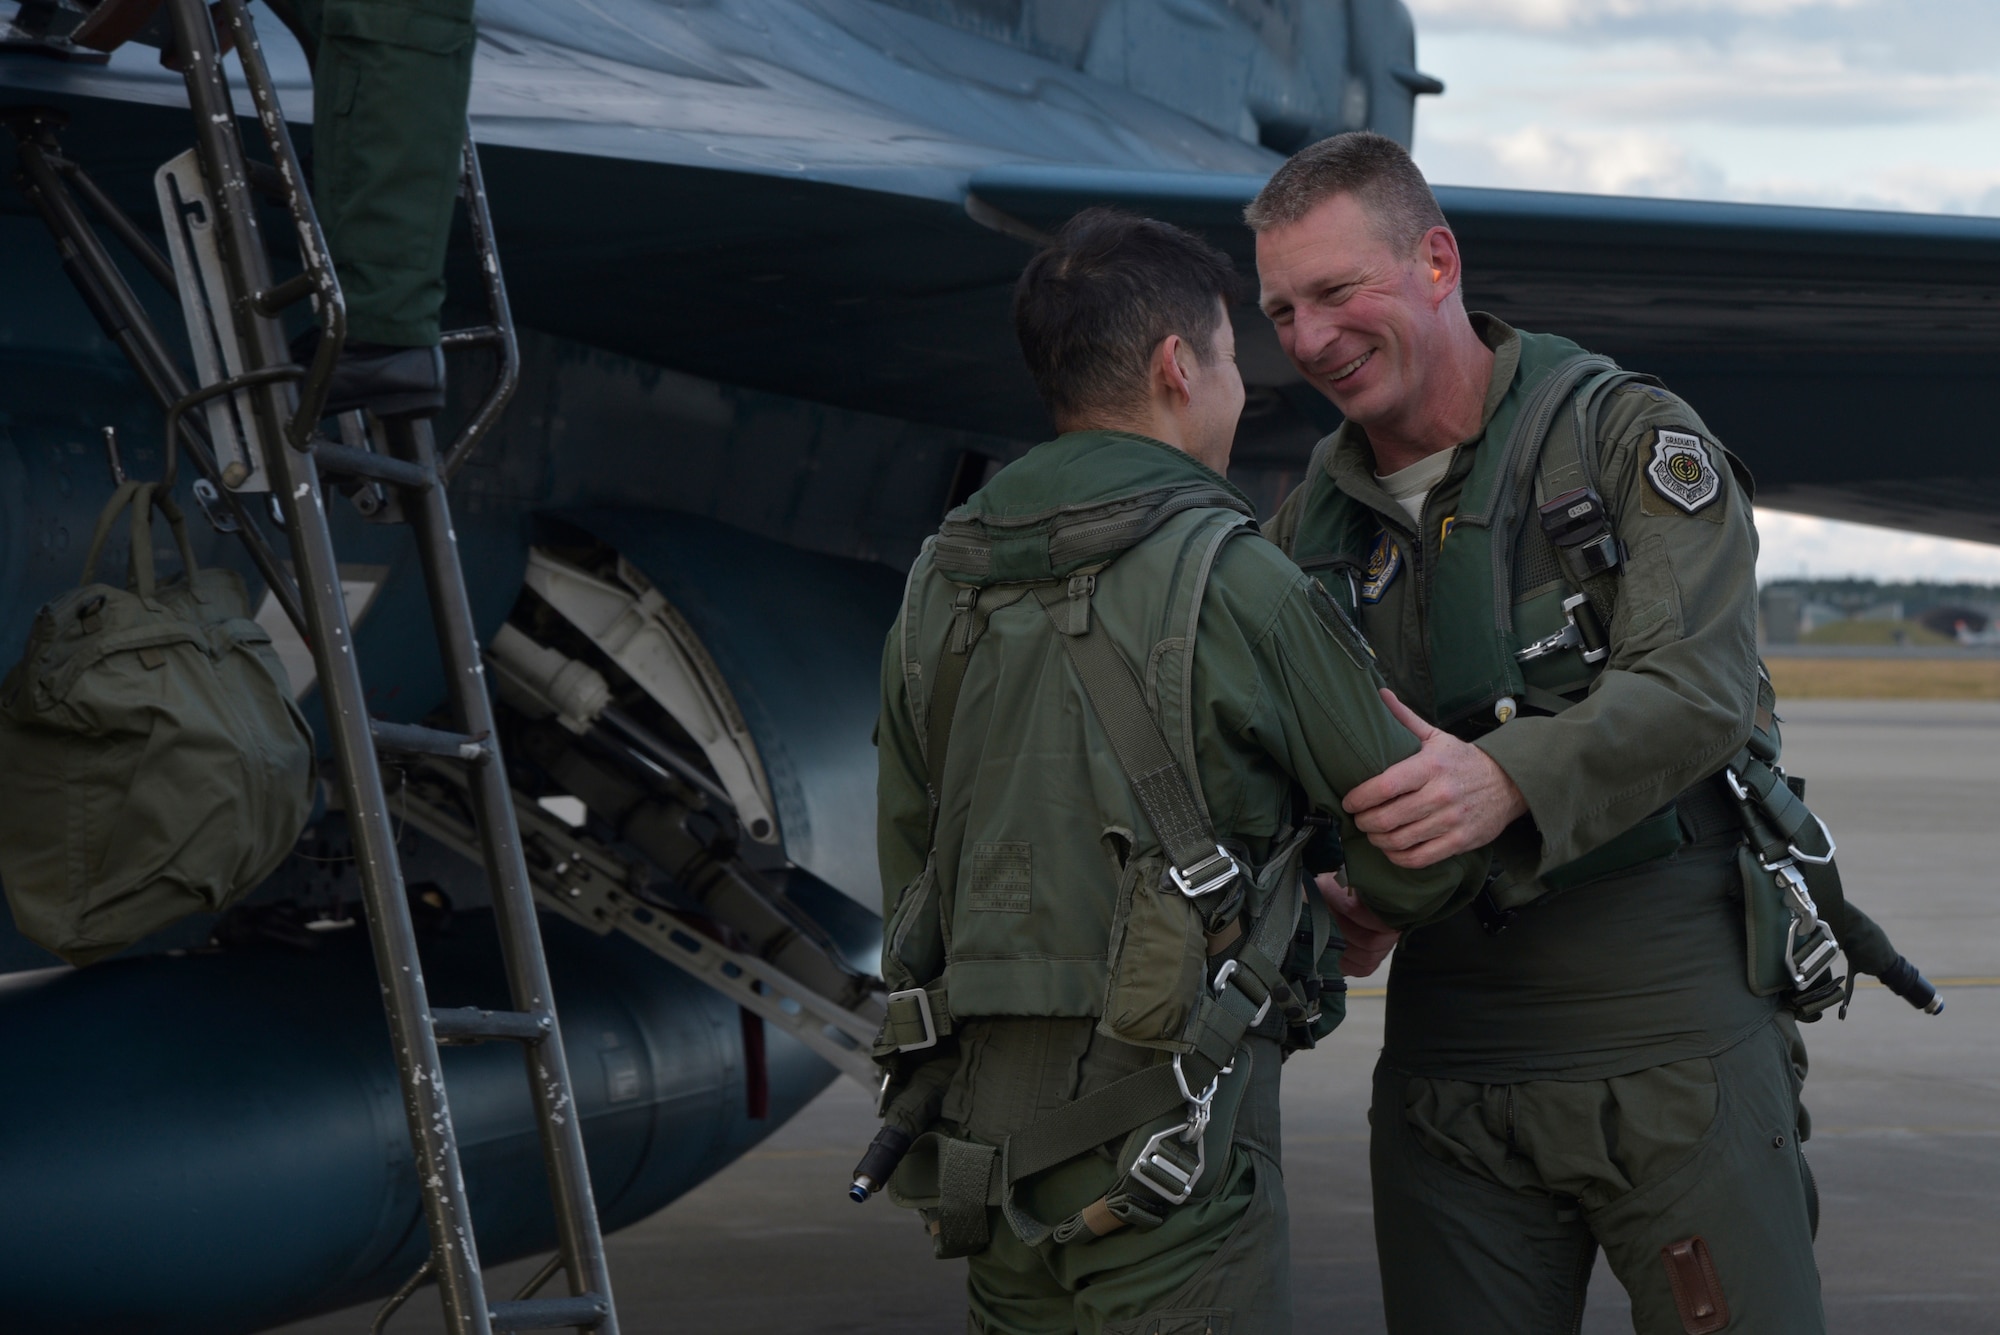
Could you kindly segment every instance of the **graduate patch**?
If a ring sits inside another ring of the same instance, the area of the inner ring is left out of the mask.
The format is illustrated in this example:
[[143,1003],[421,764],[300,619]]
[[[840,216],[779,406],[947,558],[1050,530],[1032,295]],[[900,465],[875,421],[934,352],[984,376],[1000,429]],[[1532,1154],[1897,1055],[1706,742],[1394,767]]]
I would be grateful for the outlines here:
[[1380,533],[1367,558],[1359,595],[1362,603],[1378,604],[1386,590],[1400,571],[1402,560],[1400,548],[1385,530]]
[[1651,459],[1645,470],[1648,480],[1660,495],[1689,514],[1694,514],[1712,503],[1721,494],[1721,479],[1703,442],[1695,435],[1662,429],[1658,431]]

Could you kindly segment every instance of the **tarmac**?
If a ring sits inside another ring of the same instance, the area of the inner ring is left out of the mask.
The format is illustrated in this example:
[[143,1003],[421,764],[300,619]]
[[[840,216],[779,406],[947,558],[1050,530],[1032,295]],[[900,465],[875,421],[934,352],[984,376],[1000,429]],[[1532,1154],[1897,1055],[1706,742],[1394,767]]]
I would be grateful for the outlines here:
[[[1835,1335],[1987,1335],[2000,1329],[2000,961],[2000,907],[1994,853],[2000,818],[2000,702],[1803,701],[1785,709],[1786,763],[1837,837],[1847,890],[1945,992],[1946,1014],[1929,1018],[1879,988],[1861,990],[1845,1022],[1829,1017],[1806,1030],[1813,1065],[1805,1096],[1814,1126],[1807,1148],[1823,1197],[1818,1251],[1829,1329]],[[875,1128],[867,1094],[843,1079],[756,1150],[659,1214],[608,1239],[622,1330],[636,1333],[923,1333],[963,1330],[963,1262],[936,1262],[914,1218],[879,1199],[857,1208],[843,1195],[850,1169]],[[1298,1330],[1383,1331],[1375,1274],[1366,1162],[1365,1091],[1383,1020],[1378,977],[1357,982],[1348,1022],[1325,1046],[1288,1064],[1284,1095],[1286,1180],[1293,1210],[1293,1279]],[[1583,1330],[1598,1335],[1631,1329],[1623,1292],[1600,1261]],[[373,1309],[359,1308],[283,1328],[283,1335],[361,1335]],[[443,1332],[428,1289],[387,1327],[397,1335]],[[527,1261],[490,1271],[494,1291],[534,1270]]]

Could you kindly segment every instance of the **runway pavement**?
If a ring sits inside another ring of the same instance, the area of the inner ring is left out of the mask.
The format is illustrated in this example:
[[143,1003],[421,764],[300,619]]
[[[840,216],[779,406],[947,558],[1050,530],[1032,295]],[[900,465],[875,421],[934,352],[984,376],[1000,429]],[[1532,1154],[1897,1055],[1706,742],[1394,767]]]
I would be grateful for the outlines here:
[[[1943,1017],[1924,1017],[1881,989],[1861,991],[1849,1019],[1808,1028],[1813,1071],[1805,1093],[1815,1126],[1808,1150],[1824,1199],[1818,1250],[1830,1327],[1837,1335],[1970,1335],[2000,1331],[2000,875],[2000,703],[1811,701],[1786,708],[1786,762],[1837,836],[1848,891],[1932,979],[1952,980]],[[881,1199],[857,1208],[843,1197],[847,1173],[874,1129],[867,1097],[843,1080],[756,1151],[658,1215],[608,1240],[623,1328],[629,1334],[931,1332],[962,1330],[962,1263],[937,1263],[914,1220]],[[1366,1172],[1365,1086],[1381,1031],[1381,999],[1362,995],[1333,1041],[1287,1066],[1285,1160],[1293,1213],[1294,1285],[1299,1331],[1380,1332]],[[1594,1335],[1630,1330],[1622,1291],[1600,1264],[1584,1329]],[[367,1308],[286,1327],[285,1335],[367,1331]],[[428,1290],[389,1329],[419,1335],[442,1330]],[[494,1287],[533,1268],[531,1262],[498,1270]]]

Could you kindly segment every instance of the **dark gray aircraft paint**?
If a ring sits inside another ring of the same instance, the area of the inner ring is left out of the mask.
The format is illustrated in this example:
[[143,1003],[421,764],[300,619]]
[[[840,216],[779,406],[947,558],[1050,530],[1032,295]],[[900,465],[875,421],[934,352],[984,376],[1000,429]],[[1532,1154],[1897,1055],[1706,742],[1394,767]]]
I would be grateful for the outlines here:
[[[1249,266],[1239,208],[1286,151],[1327,133],[1368,126],[1408,142],[1420,74],[1408,13],[1391,0],[485,0],[472,109],[525,355],[522,385],[504,422],[453,486],[453,506],[483,635],[516,612],[530,545],[616,548],[684,613],[728,681],[769,770],[782,843],[766,860],[860,959],[876,918],[869,740],[880,646],[909,561],[946,508],[1049,430],[1011,341],[1006,294],[1038,235],[1089,203],[1116,202],[1199,227]],[[24,1095],[4,1115],[0,1183],[17,1203],[0,1222],[0,1327],[52,1332],[244,1331],[387,1292],[415,1265],[423,1246],[384,1032],[356,934],[326,933],[316,950],[253,934],[216,950],[199,920],[76,974],[0,926],[0,1022]],[[1557,329],[1667,378],[1760,473],[1766,501],[1965,537],[1999,537],[2000,473],[1976,399],[2000,340],[2000,224],[1986,221],[1441,189],[1468,252],[1470,300],[1530,327]],[[580,1056],[595,1187],[613,1225],[643,1217],[741,1153],[832,1078],[831,1069],[775,1033],[760,1057],[735,1009],[657,958],[551,926],[566,1045]],[[36,607],[75,581],[94,515],[110,493],[99,431],[116,426],[134,472],[158,468],[159,417],[61,274],[48,236],[17,194],[0,194],[0,661],[16,657]],[[181,83],[138,47],[93,67],[0,43],[0,105],[48,104],[70,116],[63,148],[143,221],[155,168],[190,142]],[[547,1246],[524,1102],[482,1052],[450,1053],[453,1108],[478,1132],[466,1166],[489,1264]],[[355,639],[383,718],[420,721],[443,697],[430,656],[408,654],[427,618],[406,537],[332,500],[343,557],[383,575]],[[1233,474],[1268,508],[1297,479],[1312,442],[1337,420],[1280,356],[1247,291],[1238,319],[1250,396]],[[458,907],[450,932],[427,948],[441,1000],[483,985],[454,962],[480,931],[482,893],[468,867],[409,830],[410,880],[434,882]],[[339,813],[328,814],[256,899],[270,913],[353,900]],[[303,61],[274,22],[263,32],[304,147],[311,104]],[[195,521],[199,556],[248,570],[232,540]],[[469,249],[453,250],[453,291],[476,294]],[[456,411],[469,406],[482,368],[454,367]],[[178,310],[152,286],[161,328],[178,335]]]

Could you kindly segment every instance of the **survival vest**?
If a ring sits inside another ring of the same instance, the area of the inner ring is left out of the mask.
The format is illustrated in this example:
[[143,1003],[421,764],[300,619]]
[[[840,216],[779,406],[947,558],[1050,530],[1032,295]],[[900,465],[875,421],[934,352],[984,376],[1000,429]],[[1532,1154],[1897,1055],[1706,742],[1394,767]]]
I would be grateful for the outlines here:
[[[996,1203],[1027,1243],[1154,1224],[1198,1192],[1211,1149],[1227,1151],[1226,1076],[1243,1059],[1244,1038],[1272,1018],[1292,1046],[1309,1044],[1337,1023],[1338,969],[1321,1007],[1321,961],[1338,952],[1323,902],[1304,893],[1302,858],[1318,828],[1310,822],[1279,832],[1253,870],[1248,849],[1219,841],[1194,774],[1193,720],[1186,712],[1202,596],[1222,546],[1254,528],[1240,498],[1216,485],[1173,485],[1016,519],[954,512],[913,569],[903,610],[901,656],[932,802],[931,848],[922,874],[899,895],[884,931],[888,1014],[874,1053],[885,1068],[886,1138],[917,1141],[889,1184],[896,1199],[930,1210],[940,1255],[963,1255],[987,1245],[987,1205]],[[1160,1059],[989,1146],[928,1131],[951,1070],[930,1052],[966,1018],[1008,1016],[1095,1017],[1099,1034],[1160,1053]],[[1051,1227],[1015,1203],[1021,1181],[1122,1137],[1124,1176],[1102,1201]],[[970,738],[978,758],[969,783],[946,759]]]
[[[1503,448],[1478,450],[1433,575],[1428,623],[1436,725],[1469,738],[1504,724],[1522,711],[1555,715],[1582,701],[1610,655],[1609,634],[1625,552],[1613,516],[1598,490],[1599,423],[1609,395],[1624,385],[1660,383],[1556,336],[1522,333],[1521,373],[1528,389],[1497,413],[1487,432]],[[1803,782],[1784,773],[1770,676],[1759,662],[1759,698],[1750,742],[1723,769],[1608,843],[1536,880],[1520,882],[1499,873],[1475,903],[1490,931],[1503,929],[1515,911],[1546,894],[1655,861],[1682,846],[1680,806],[1732,807],[1746,834],[1739,856],[1746,921],[1746,982],[1756,996],[1782,995],[1787,1006],[1809,1019],[1852,993],[1856,972],[1870,972],[1920,1008],[1933,1009],[1936,993],[1894,949],[1880,927],[1845,899],[1826,826],[1803,805]],[[1350,573],[1329,590],[1355,612],[1353,575],[1381,528],[1368,506],[1334,489],[1336,550],[1297,557],[1308,571]],[[1845,950],[1852,966],[1844,985],[1831,974],[1836,950]],[[1722,451],[1747,496],[1754,486],[1739,461]],[[1316,455],[1311,476],[1325,477],[1324,461]]]

